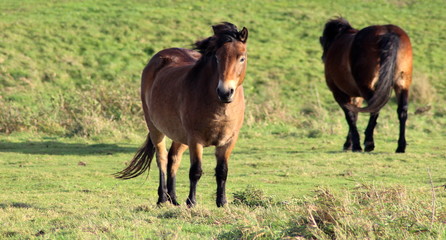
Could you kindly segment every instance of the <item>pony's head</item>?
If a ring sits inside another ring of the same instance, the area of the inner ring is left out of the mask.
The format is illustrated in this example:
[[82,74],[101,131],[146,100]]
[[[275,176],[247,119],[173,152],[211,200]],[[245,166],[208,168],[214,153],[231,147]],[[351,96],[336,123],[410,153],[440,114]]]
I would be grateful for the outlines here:
[[323,32],[323,34],[320,38],[320,43],[323,49],[323,51],[322,60],[325,61],[325,57],[328,50],[331,45],[336,38],[341,34],[351,29],[353,29],[349,23],[348,21],[341,17],[337,17],[339,18],[332,19],[328,21],[325,25]]
[[236,26],[227,22],[213,26],[214,35],[201,41],[195,42],[196,49],[203,54],[203,57],[216,63],[218,72],[218,83],[216,90],[218,97],[223,103],[229,103],[233,101],[236,90],[243,82],[245,76],[247,63],[247,45],[248,31],[245,27],[240,31],[238,31]]

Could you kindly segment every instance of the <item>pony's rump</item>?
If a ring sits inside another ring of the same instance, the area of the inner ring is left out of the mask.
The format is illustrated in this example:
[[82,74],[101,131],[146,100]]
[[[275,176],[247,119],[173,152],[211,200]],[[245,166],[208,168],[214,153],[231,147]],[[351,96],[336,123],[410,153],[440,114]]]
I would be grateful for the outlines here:
[[[370,99],[366,99],[368,106],[366,107],[360,108],[352,104],[347,104],[346,107],[350,110],[356,112],[378,112],[389,100],[391,96],[393,86],[395,82],[395,74],[396,64],[400,40],[398,34],[390,31],[380,36],[377,44],[379,53],[379,70],[378,81],[374,84],[373,89],[373,94]],[[361,37],[361,30],[356,36],[353,44],[353,48],[355,47],[356,40]],[[356,61],[354,54],[352,54],[352,62]],[[355,50],[360,53],[359,49],[352,49],[352,53],[355,53]],[[357,44],[358,48],[361,48],[360,44]]]

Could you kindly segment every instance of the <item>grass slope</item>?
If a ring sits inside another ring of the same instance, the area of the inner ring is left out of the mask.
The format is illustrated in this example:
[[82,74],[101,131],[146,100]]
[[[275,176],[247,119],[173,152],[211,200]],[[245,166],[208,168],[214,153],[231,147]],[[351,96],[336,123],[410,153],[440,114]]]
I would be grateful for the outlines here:
[[[338,134],[344,123],[342,119],[332,119],[329,113],[336,112],[342,114],[324,83],[319,39],[325,20],[340,14],[348,19],[354,27],[360,28],[373,24],[394,23],[404,28],[412,39],[414,50],[414,84],[412,91],[411,114],[419,107],[429,105],[433,108],[426,113],[434,124],[421,119],[420,130],[435,133],[445,128],[445,96],[444,65],[445,59],[440,42],[446,38],[444,30],[446,20],[442,10],[443,1],[347,1],[336,3],[325,1],[242,1],[204,1],[200,2],[178,1],[165,1],[158,3],[148,3],[141,1],[81,1],[8,1],[1,2],[0,41],[0,132],[29,131],[68,136],[93,136],[104,135],[121,137],[130,136],[137,130],[144,130],[138,95],[140,72],[147,61],[155,52],[168,47],[191,47],[192,42],[211,35],[211,25],[223,21],[232,21],[240,27],[245,26],[250,30],[248,71],[245,86],[248,104],[247,125],[279,123],[300,128],[303,135],[311,134],[315,130],[322,134]],[[393,116],[395,107],[388,106],[382,111]]]

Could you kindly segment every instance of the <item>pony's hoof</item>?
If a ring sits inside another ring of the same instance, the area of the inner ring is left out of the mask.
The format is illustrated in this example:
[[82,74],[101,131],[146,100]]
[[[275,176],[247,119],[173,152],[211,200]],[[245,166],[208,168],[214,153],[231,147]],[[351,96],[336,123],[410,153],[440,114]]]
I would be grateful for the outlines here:
[[362,152],[362,148],[360,147],[358,148],[354,148],[353,147],[352,152]]
[[405,153],[406,145],[407,145],[405,141],[400,142],[399,140],[398,144],[398,148],[396,149],[396,153]]
[[190,208],[194,207],[196,205],[196,201],[188,199],[186,201],[187,206]]
[[345,152],[353,150],[352,149],[351,145],[350,147],[343,147],[343,151]]
[[366,152],[370,152],[374,150],[375,146],[373,142],[366,142],[365,144],[364,151]]
[[162,205],[167,202],[167,198],[159,198],[157,202],[158,207],[159,206]]
[[174,194],[168,194],[168,199],[169,203],[171,203],[173,205],[177,206],[181,205],[177,202],[176,197],[176,195]]
[[396,153],[405,153],[405,148],[401,147],[399,147],[396,149]]
[[224,207],[222,206],[226,205],[227,202],[225,198],[224,200],[220,200],[219,202],[218,199],[216,203],[217,207]]
[[352,144],[350,142],[346,142],[343,146],[343,151],[351,151],[352,149]]

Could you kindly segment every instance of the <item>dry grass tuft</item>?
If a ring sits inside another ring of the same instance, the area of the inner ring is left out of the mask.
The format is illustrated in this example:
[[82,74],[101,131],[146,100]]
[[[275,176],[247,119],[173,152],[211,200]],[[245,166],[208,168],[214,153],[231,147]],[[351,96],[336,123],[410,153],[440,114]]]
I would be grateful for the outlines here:
[[[306,210],[297,210],[295,217],[290,223],[301,226],[301,229],[294,227],[292,234],[311,236],[311,238],[324,239],[387,239],[396,237],[400,239],[427,238],[436,238],[437,234],[444,230],[445,226],[441,224],[443,220],[436,219],[435,223],[431,224],[433,210],[428,192],[424,193],[410,193],[403,187],[398,186],[385,188],[371,185],[360,185],[352,192],[347,192],[342,195],[333,193],[326,189],[319,189],[315,197],[311,200],[305,203]],[[415,200],[414,196],[420,194],[425,195],[426,201]],[[300,217],[304,213],[307,218]]]
[[419,73],[414,75],[412,85],[410,91],[410,97],[412,101],[421,105],[432,105],[436,98],[436,92],[435,88],[431,85],[429,78],[425,75]]

